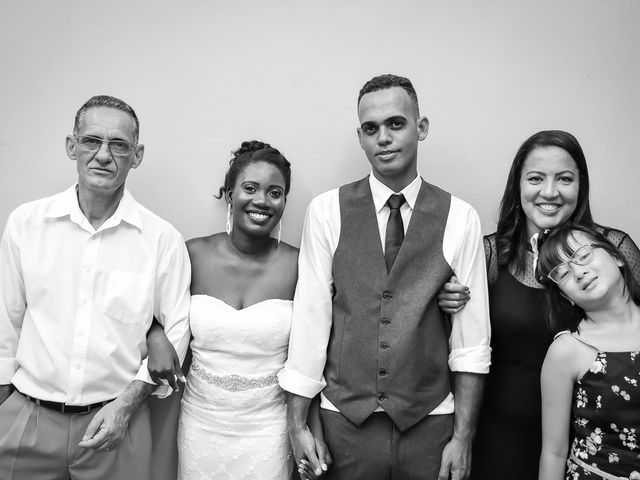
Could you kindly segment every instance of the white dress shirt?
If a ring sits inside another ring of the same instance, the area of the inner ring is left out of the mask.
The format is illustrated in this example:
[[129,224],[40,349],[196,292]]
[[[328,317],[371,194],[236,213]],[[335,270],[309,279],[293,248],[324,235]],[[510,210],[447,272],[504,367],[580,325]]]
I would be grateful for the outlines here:
[[[60,194],[22,205],[10,214],[0,245],[0,384],[13,383],[21,392],[40,399],[78,405],[86,405],[118,397],[134,379],[153,384],[146,367],[146,333],[155,315],[182,360],[185,355],[190,335],[188,324],[190,265],[185,245],[180,233],[168,223],[137,203],[126,189],[115,213],[95,231],[79,208],[75,185]],[[169,386],[160,386],[155,393],[163,397],[170,393]]]
[[[279,375],[280,386],[287,391],[309,398],[319,394],[326,384],[323,374],[332,322],[332,301],[333,289],[332,262],[340,237],[340,218],[339,189],[334,189],[313,199],[308,208],[304,225],[299,260],[299,277],[294,302],[294,311],[287,362]],[[479,217],[471,205],[451,195],[451,203],[443,238],[443,256],[457,276],[461,284],[468,285],[473,295],[464,309],[453,317],[450,341],[449,367],[453,371],[487,373],[490,365],[490,328],[485,259]],[[401,192],[407,201],[400,207],[405,233],[409,224],[421,185],[419,176],[400,192],[394,192],[370,174],[369,180],[378,223],[381,244],[384,249],[389,209],[386,203],[390,195]],[[452,393],[429,414],[445,414],[454,412],[454,398]],[[321,406],[327,409],[338,410],[322,395]]]

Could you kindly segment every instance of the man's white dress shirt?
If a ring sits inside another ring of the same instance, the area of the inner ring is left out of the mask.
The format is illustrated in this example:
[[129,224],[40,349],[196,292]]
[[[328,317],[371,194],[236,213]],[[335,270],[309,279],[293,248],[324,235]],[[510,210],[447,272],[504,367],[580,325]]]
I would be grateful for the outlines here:
[[[118,397],[135,378],[152,384],[146,365],[146,334],[155,315],[180,357],[184,358],[190,336],[188,325],[190,266],[185,244],[179,232],[168,223],[137,203],[126,189],[114,214],[95,231],[79,208],[75,185],[66,191],[51,197],[24,204],[10,214],[0,245],[0,384],[13,383],[21,392],[40,399],[78,405],[86,405]],[[164,386],[156,389],[156,395],[167,396],[171,388]]]
[[[308,208],[305,220],[299,258],[299,277],[294,302],[294,308],[288,358],[279,376],[280,384],[284,390],[309,398],[319,394],[326,384],[323,376],[332,321],[332,304],[333,286],[332,267],[333,259],[340,237],[340,220],[339,189],[334,189],[313,199]],[[471,205],[451,195],[451,203],[443,238],[443,255],[462,284],[468,285],[473,294],[467,306],[453,318],[450,339],[449,367],[453,371],[480,373],[487,373],[490,365],[490,328],[485,259],[479,217]],[[407,201],[400,207],[405,233],[408,227],[421,185],[420,175],[400,192],[394,192],[370,174],[369,180],[378,223],[381,244],[384,249],[389,209],[386,203],[390,195],[401,192]],[[454,412],[454,398],[452,393],[429,414],[447,414]],[[322,395],[321,407],[337,411],[338,409]]]

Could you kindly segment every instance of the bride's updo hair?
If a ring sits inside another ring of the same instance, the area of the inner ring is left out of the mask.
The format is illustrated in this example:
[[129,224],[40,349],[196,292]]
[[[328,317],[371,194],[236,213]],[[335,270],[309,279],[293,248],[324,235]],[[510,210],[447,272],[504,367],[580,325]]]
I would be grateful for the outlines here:
[[222,198],[222,196],[230,192],[235,185],[239,174],[250,164],[260,162],[264,162],[274,166],[282,173],[285,181],[285,196],[289,193],[291,178],[291,167],[290,163],[278,150],[267,143],[255,140],[250,141],[244,141],[238,149],[232,152],[232,157],[229,163],[229,168],[225,175],[224,185],[219,190],[219,194],[216,198]]

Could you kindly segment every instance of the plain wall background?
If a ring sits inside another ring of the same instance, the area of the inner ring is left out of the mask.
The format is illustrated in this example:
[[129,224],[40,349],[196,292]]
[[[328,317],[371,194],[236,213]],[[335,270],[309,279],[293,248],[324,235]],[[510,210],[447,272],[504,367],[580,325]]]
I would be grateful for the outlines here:
[[0,222],[4,224],[10,211],[20,203],[59,192],[75,182],[75,165],[65,157],[64,139],[72,130],[74,113],[89,96],[107,92],[132,104],[141,120],[141,142],[146,145],[145,160],[129,177],[128,185],[137,200],[174,224],[188,238],[224,230],[225,205],[211,196],[221,185],[231,152],[245,139],[263,139],[280,149],[293,164],[293,184],[284,218],[283,239],[298,246],[306,206],[314,195],[365,175],[370,168],[356,140],[356,96],[362,84],[376,74],[392,72],[409,77],[417,88],[422,111],[431,121],[430,134],[418,151],[421,176],[475,205],[487,234],[493,231],[506,178],[515,151],[528,136],[542,129],[565,129],[578,137],[586,153],[592,180],[592,205],[597,222],[624,229],[640,242],[638,169],[636,147],[640,123],[640,2],[633,0],[606,0],[364,1],[174,1],[0,0],[0,165]]

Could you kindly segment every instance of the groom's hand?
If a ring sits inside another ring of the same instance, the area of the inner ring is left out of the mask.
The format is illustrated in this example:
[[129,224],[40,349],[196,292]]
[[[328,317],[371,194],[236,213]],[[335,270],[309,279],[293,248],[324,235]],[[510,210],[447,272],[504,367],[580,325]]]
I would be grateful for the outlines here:
[[438,480],[465,480],[469,477],[471,461],[471,442],[463,439],[459,439],[454,435],[450,441],[445,447],[443,451],[440,468],[438,476]]

